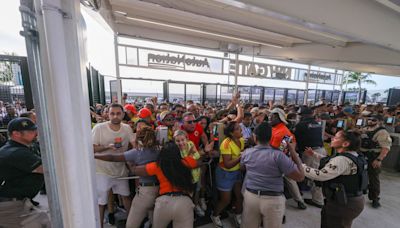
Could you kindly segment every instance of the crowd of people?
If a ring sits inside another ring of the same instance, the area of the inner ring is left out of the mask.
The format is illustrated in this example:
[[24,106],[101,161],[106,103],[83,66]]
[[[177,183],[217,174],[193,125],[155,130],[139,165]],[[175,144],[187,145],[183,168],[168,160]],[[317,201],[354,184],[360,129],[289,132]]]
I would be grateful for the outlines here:
[[[291,197],[296,201],[299,209],[304,210],[309,205],[322,208],[321,227],[350,227],[353,219],[360,214],[364,206],[364,193],[368,192],[368,196],[374,208],[380,207],[379,195],[380,191],[379,175],[382,161],[390,150],[391,136],[382,124],[389,118],[399,118],[400,107],[385,107],[381,105],[334,105],[321,101],[312,107],[308,106],[269,104],[260,105],[241,102],[239,93],[226,106],[202,104],[189,101],[183,104],[157,103],[157,97],[144,104],[133,103],[120,106],[115,104],[108,106],[98,105],[91,110],[92,116],[95,157],[105,163],[97,163],[98,180],[102,180],[107,175],[110,179],[105,188],[99,189],[99,206],[104,209],[106,190],[112,189],[115,194],[121,185],[129,186],[125,180],[119,185],[114,183],[113,177],[127,175],[152,175],[156,177],[150,185],[142,183],[142,177],[136,182],[137,194],[146,189],[152,189],[146,204],[140,203],[133,203],[130,209],[137,210],[136,206],[143,205],[142,212],[129,213],[127,227],[137,227],[146,216],[155,227],[165,227],[171,220],[175,227],[185,227],[207,214],[207,208],[211,207],[210,218],[216,227],[223,227],[221,216],[226,210],[230,211],[236,224],[245,227],[258,227],[261,223],[268,227],[279,227],[284,219],[285,197]],[[144,151],[149,151],[154,156],[158,154],[153,160],[159,166],[160,150],[165,147],[166,143],[173,143],[177,145],[177,155],[185,165],[181,168],[191,170],[192,189],[184,189],[174,185],[174,178],[179,178],[172,170],[162,169],[163,178],[147,169],[147,163],[130,158],[131,154],[135,154],[135,158]],[[173,209],[172,198],[177,199],[176,195],[192,199],[193,210],[168,210],[168,216],[160,218],[161,209],[164,213],[165,203]],[[124,138],[122,145],[132,147],[129,151],[112,143],[116,138],[108,133],[121,132],[119,127],[113,129],[112,124],[131,127],[132,131],[120,137]],[[104,165],[111,165],[110,161],[115,161],[113,156],[120,156],[119,167],[126,169],[125,173],[121,172],[117,175],[100,171]],[[143,149],[147,141],[137,139],[144,131],[151,135],[152,149]],[[183,160],[189,157],[197,161],[197,166],[191,167]],[[310,189],[311,199],[303,199],[302,191]],[[171,187],[167,192],[163,186],[166,180]],[[101,147],[107,152],[97,153],[96,147]],[[99,134],[106,138],[99,141],[95,136]],[[121,115],[111,115],[118,111]],[[105,212],[101,208],[101,216]]]
[[[101,227],[105,220],[114,225],[116,207],[124,208],[127,214],[126,227],[139,227],[143,226],[166,227],[170,224],[174,227],[193,227],[200,219],[209,218],[216,227],[224,227],[222,217],[230,215],[238,227],[281,227],[285,220],[285,200],[291,198],[297,203],[298,210],[306,210],[308,206],[321,208],[321,227],[351,227],[353,221],[364,209],[364,194],[367,194],[373,208],[380,208],[380,183],[379,178],[382,162],[390,151],[392,140],[388,130],[384,125],[389,123],[395,132],[398,125],[395,120],[400,118],[400,106],[388,107],[381,105],[335,105],[322,100],[313,105],[254,104],[242,102],[238,93],[225,105],[202,104],[191,101],[179,103],[158,102],[156,97],[143,104],[138,102],[118,104],[96,105],[90,108],[94,154],[96,162],[96,192],[99,206]],[[13,118],[8,124],[9,140],[0,150],[0,211],[4,202],[34,197],[31,195],[11,195],[12,190],[17,186],[11,175],[7,174],[6,167],[12,167],[10,147],[19,146],[31,150],[37,134],[34,112],[27,112]],[[36,174],[42,172],[38,152],[25,165],[24,172]],[[310,191],[311,198],[303,198],[303,191]]]

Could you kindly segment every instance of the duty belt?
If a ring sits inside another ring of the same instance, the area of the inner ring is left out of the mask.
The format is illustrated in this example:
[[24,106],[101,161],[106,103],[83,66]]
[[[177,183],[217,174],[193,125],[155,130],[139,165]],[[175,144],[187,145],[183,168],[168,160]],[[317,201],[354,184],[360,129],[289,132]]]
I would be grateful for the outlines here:
[[261,196],[281,196],[282,194],[282,192],[266,191],[255,190],[247,188],[246,189],[246,190],[254,194]]
[[139,186],[146,187],[155,186],[159,186],[159,183],[149,182],[147,183],[140,183]]
[[347,193],[346,191],[346,196],[350,198],[353,197],[357,197],[363,195],[363,192],[361,191],[359,191],[355,193]]
[[159,194],[159,198],[161,196],[186,196],[190,198],[192,197],[188,194],[183,192],[166,192],[168,193],[164,193],[160,195]]

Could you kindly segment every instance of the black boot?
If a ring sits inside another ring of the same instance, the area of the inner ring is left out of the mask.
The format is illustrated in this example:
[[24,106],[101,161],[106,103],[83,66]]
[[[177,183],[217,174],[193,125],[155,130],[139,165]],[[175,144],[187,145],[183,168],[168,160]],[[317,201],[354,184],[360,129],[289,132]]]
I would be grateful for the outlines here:
[[377,208],[381,207],[381,205],[379,201],[379,199],[375,199],[377,200],[372,200],[372,206],[373,208]]

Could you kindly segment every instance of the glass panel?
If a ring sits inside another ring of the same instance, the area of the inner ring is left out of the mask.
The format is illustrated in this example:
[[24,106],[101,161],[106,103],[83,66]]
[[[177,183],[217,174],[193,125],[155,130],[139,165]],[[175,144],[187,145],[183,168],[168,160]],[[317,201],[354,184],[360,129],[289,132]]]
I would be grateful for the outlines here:
[[239,87],[238,89],[240,92],[240,99],[245,102],[249,102],[250,100],[250,88],[252,87]]
[[[111,93],[110,89],[112,89],[109,87],[113,86],[112,83],[110,85],[110,81],[116,80],[116,78],[114,77],[104,76],[104,81],[105,97],[106,103],[111,103]],[[114,85],[115,87],[115,84]]]
[[325,101],[328,102],[332,102],[332,91],[325,91]]
[[252,96],[251,101],[253,103],[261,103],[262,87],[251,87]]
[[315,103],[315,99],[316,91],[314,90],[309,90],[308,93],[307,103],[313,104]]
[[287,99],[287,104],[295,104],[296,102],[296,94],[297,90],[288,90]]
[[335,91],[334,93],[333,91],[332,98],[332,102],[337,104],[339,99],[340,93],[339,91]]
[[190,84],[186,84],[186,100],[193,100],[195,102],[200,102],[201,104],[201,85]]
[[127,64],[134,65],[138,65],[137,54],[137,48],[132,48],[128,47],[126,48],[127,56]]
[[129,103],[134,102],[137,100],[139,102],[145,102],[147,97],[148,98],[155,96],[161,99],[162,99],[163,95],[163,82],[159,81],[134,80],[128,79],[123,79],[121,80],[122,86],[122,92],[128,94],[127,102]]
[[316,97],[316,101],[317,101],[321,98],[322,98],[323,91],[321,90],[317,90]]
[[274,89],[272,88],[265,88],[264,97],[264,103],[268,103],[268,101],[270,101],[271,99],[271,102],[274,98]]
[[221,86],[221,92],[220,96],[221,98],[220,102],[221,104],[225,104],[229,101],[231,100],[232,96],[232,94],[233,86],[227,87],[229,86]]
[[209,104],[213,104],[217,102],[217,85],[205,85],[206,87],[206,100],[207,100]]
[[174,103],[177,102],[183,101],[184,99],[184,91],[185,85],[180,83],[170,83],[168,84],[169,88],[169,100]]
[[344,102],[356,103],[357,101],[358,92],[347,92],[346,91],[345,96]]
[[126,48],[123,46],[118,46],[118,59],[120,64],[126,64]]
[[297,103],[298,105],[302,105],[304,102],[304,92],[303,90],[299,90],[298,92]]
[[276,89],[275,92],[275,99],[274,103],[276,103],[283,104],[284,102],[284,89]]

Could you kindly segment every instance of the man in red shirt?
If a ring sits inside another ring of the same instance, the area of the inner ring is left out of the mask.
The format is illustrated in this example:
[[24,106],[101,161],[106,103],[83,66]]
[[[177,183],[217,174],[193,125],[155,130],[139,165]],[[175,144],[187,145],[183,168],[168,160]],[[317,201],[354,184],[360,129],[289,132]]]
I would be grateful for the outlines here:
[[213,145],[209,144],[207,136],[204,131],[200,124],[196,122],[196,120],[194,114],[190,112],[187,112],[183,114],[183,123],[181,127],[181,129],[187,132],[189,140],[191,140],[199,151],[200,141],[201,141],[204,146],[204,152],[209,152],[212,150],[212,146]]
[[[288,150],[287,145],[284,141],[284,137],[290,137],[295,143],[295,137],[286,126],[287,122],[285,117],[285,113],[282,109],[274,108],[270,113],[270,118],[272,129],[272,136],[270,140],[270,145],[275,148],[281,150],[286,154]],[[304,204],[304,200],[301,195],[297,183],[293,180],[285,176],[284,180],[287,187],[294,200],[298,203],[298,209],[306,209],[306,205]]]

